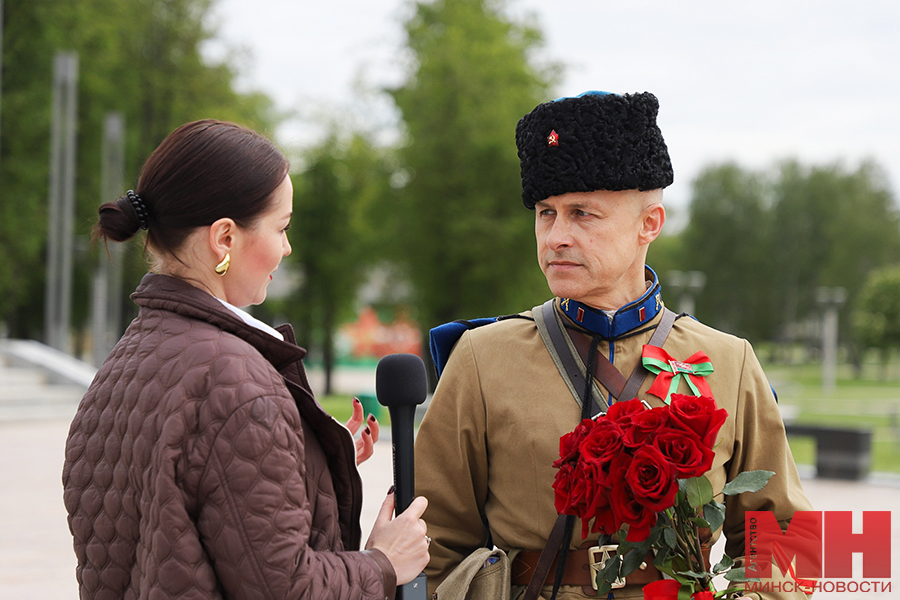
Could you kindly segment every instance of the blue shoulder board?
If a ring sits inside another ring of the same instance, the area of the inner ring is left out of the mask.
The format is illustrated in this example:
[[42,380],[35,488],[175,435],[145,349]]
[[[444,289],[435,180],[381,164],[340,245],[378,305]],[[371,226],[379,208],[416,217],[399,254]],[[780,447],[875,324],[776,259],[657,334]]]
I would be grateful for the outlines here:
[[431,329],[429,333],[429,346],[432,357],[439,379],[454,346],[465,331],[496,322],[500,317],[491,317],[489,318],[479,318],[471,320],[459,320],[444,324]]

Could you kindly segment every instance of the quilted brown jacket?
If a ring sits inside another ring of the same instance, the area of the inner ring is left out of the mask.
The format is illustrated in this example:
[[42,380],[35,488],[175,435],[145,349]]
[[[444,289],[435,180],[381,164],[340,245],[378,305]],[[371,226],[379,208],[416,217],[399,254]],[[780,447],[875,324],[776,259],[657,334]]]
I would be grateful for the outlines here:
[[207,293],[176,278],[148,274],[132,296],[141,310],[99,371],[79,407],[69,432],[63,474],[64,498],[78,562],[76,574],[82,598],[111,599],[166,598],[233,599],[381,599],[394,597],[396,576],[387,558],[377,550],[359,552],[362,484],[356,467],[354,441],[346,428],[324,412],[312,396],[301,360],[306,352],[294,344],[291,326],[283,326],[284,342],[246,323]]

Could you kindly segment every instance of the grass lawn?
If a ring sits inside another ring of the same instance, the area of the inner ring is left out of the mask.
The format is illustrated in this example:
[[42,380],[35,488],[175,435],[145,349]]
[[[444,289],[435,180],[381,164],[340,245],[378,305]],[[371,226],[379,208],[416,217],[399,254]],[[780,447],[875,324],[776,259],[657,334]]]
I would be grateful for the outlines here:
[[[816,364],[781,365],[774,364],[763,366],[779,398],[779,404],[795,412],[795,422],[850,427],[871,428],[873,435],[873,471],[900,473],[900,380],[895,376],[889,379],[882,379],[882,370],[875,365],[865,365],[861,379],[855,379],[849,366],[839,366],[835,390],[826,393],[822,387],[821,366]],[[815,464],[813,439],[798,437],[789,440],[797,464]]]
[[[316,398],[326,411],[342,423],[346,423],[352,413],[351,397],[342,394],[319,397]],[[381,425],[390,425],[390,417],[387,409],[379,405],[372,399],[374,410],[369,409],[368,401],[364,400],[364,409],[366,409],[366,417],[370,412],[374,412],[378,420]]]

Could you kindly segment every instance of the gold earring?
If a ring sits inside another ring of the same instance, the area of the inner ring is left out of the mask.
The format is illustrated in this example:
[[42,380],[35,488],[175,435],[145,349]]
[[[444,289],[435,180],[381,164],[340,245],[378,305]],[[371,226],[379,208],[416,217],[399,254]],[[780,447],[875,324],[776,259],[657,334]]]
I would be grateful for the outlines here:
[[220,263],[215,266],[214,270],[218,275],[223,276],[227,273],[230,265],[230,253],[226,253],[225,257],[223,259]]

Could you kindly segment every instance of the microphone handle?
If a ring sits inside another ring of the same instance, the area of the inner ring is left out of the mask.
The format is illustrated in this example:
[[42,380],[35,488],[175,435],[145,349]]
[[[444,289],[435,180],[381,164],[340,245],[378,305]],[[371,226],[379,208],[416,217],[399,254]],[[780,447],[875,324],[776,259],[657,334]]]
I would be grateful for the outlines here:
[[[395,514],[398,515],[407,509],[414,498],[415,490],[413,429],[414,425],[415,406],[409,405],[389,406],[391,421],[395,494]],[[427,600],[427,585],[425,573],[422,573],[409,583],[397,587],[396,600]]]
[[395,514],[398,515],[408,508],[415,496],[413,434],[415,405],[389,406],[391,421],[391,431],[393,451],[394,480],[395,490]]

